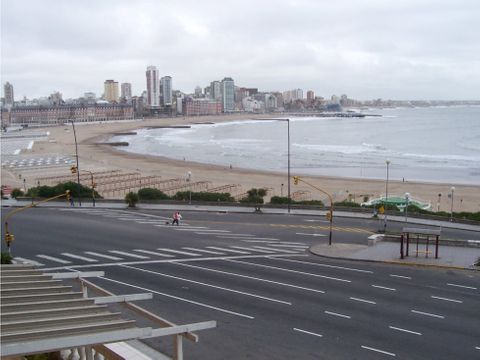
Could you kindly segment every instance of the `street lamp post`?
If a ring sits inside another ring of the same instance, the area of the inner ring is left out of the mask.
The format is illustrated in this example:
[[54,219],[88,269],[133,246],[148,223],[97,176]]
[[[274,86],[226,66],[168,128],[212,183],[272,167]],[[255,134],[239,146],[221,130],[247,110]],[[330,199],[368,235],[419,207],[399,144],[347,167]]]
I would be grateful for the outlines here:
[[438,213],[440,211],[440,207],[441,197],[442,196],[440,192],[438,195],[437,210]]
[[191,204],[191,178],[192,174],[191,171],[189,171],[187,172],[187,176],[186,180],[189,184],[189,204]]
[[406,199],[405,206],[405,223],[407,223],[408,211],[409,201],[410,195],[407,191],[405,194],[405,201]]
[[384,233],[386,233],[387,227],[387,216],[388,198],[388,190],[389,174],[389,170],[390,160],[387,159],[386,162],[386,194],[385,199],[384,218]]
[[258,119],[261,120],[278,121],[282,121],[287,122],[287,158],[288,158],[287,162],[287,166],[288,170],[287,171],[288,181],[287,185],[288,199],[288,205],[287,203],[288,213],[292,212],[291,211],[291,181],[290,177],[291,177],[290,152],[290,119],[278,118],[271,118],[267,119]]
[[74,123],[74,121],[72,120],[70,120],[71,122],[74,134],[75,145],[76,155],[76,161],[77,175],[78,195],[78,203],[80,207],[81,205],[81,198],[80,194],[81,190],[80,179],[79,161],[78,154],[78,148],[76,134]]
[[454,197],[454,193],[455,187],[452,186],[450,190],[451,190],[451,209],[450,220],[452,223],[453,219],[453,209]]

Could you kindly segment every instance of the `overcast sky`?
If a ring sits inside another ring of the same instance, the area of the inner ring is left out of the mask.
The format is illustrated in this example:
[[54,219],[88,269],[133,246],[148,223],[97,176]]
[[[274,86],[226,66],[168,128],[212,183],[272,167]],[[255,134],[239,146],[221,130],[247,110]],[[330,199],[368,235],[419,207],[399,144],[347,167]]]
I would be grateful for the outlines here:
[[295,88],[312,89],[318,95],[327,97],[344,94],[357,99],[480,99],[480,0],[291,0],[239,0],[233,1],[155,0],[1,0],[2,84],[8,81],[13,84],[16,98],[47,96],[55,90],[62,92],[65,98],[82,96],[84,92],[92,91],[101,96],[105,79],[132,83],[134,96],[146,89],[145,72],[147,65],[156,65],[161,76],[172,75],[174,88],[189,93],[198,85],[205,87],[212,81],[228,76],[233,78],[238,86],[257,87],[262,91],[282,91]]

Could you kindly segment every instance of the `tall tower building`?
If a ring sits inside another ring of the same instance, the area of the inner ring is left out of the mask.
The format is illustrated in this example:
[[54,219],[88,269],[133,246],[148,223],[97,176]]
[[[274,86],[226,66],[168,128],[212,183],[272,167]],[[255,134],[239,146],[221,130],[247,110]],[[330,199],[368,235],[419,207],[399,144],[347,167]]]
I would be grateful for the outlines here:
[[147,95],[147,104],[150,108],[155,107],[159,107],[160,96],[159,85],[159,76],[157,68],[154,66],[148,66],[146,73]]
[[222,102],[222,106],[223,112],[233,112],[235,109],[235,90],[234,81],[231,77],[227,77],[222,80],[221,84]]
[[315,99],[315,95],[313,90],[309,90],[308,92],[307,90],[307,100],[309,101],[313,101]]
[[122,83],[121,86],[121,95],[122,99],[124,99],[128,101],[131,100],[132,96],[131,84],[129,83]]
[[162,104],[164,106],[171,106],[172,104],[172,77],[170,76],[166,76],[161,78],[161,82]]
[[7,81],[4,85],[4,90],[5,106],[10,108],[13,107],[14,103],[14,92],[13,85],[8,82]]
[[106,80],[104,83],[104,96],[106,101],[111,102],[118,102],[119,96],[119,91],[118,82],[117,82],[113,80]]
[[215,100],[219,100],[220,101],[222,97],[221,90],[221,85],[220,81],[212,81],[210,87],[210,97]]

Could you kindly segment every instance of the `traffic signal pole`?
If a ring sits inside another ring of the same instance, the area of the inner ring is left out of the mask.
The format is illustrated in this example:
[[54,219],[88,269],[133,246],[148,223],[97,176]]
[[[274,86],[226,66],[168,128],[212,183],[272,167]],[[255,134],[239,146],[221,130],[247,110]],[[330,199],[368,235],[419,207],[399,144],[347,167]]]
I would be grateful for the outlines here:
[[66,190],[66,192],[62,194],[34,203],[28,205],[11,211],[5,216],[5,239],[8,250],[8,253],[11,254],[11,250],[10,248],[11,242],[13,242],[15,238],[13,234],[9,231],[8,220],[15,214],[24,210],[34,207],[39,204],[47,202],[65,196],[69,201],[70,197],[70,190]]
[[329,245],[332,245],[332,235],[333,215],[333,199],[331,195],[327,192],[317,187],[302,179],[298,176],[293,176],[295,186],[296,185],[298,185],[299,181],[300,181],[313,188],[328,196],[330,201],[330,209],[327,213],[326,216],[329,221]]

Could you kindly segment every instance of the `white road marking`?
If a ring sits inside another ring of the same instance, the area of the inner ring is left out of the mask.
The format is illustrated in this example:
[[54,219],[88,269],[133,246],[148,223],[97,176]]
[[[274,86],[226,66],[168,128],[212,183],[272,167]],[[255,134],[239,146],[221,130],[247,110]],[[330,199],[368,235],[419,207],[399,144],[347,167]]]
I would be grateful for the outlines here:
[[447,298],[435,296],[431,296],[431,298],[440,300],[452,302],[457,303],[463,303],[463,301],[454,299]]
[[371,285],[372,287],[391,291],[396,291],[396,289],[395,288],[391,288],[377,285]]
[[373,271],[359,269],[353,268],[344,267],[326,264],[320,263],[314,263],[312,262],[295,260],[291,259],[275,258],[275,260],[285,261],[290,262],[306,264],[314,266],[317,266],[331,268],[346,270],[351,271],[366,273],[373,273]]
[[175,256],[173,255],[160,253],[158,252],[146,250],[140,249],[136,249],[132,250],[134,251],[146,254],[163,257],[168,257],[170,258]]
[[294,331],[296,331],[307,334],[319,337],[323,337],[323,335],[316,333],[315,333],[308,331],[296,328],[293,328]]
[[395,357],[396,355],[396,354],[382,350],[366,346],[362,345],[361,346],[362,348],[376,352],[391,356]]
[[250,251],[262,253],[266,253],[271,254],[272,252],[272,251],[257,249],[244,247],[238,246],[230,246],[230,248],[232,248],[237,249]]
[[169,252],[179,254],[190,256],[201,256],[201,254],[189,252],[177,250],[162,248],[157,248],[157,250]]
[[[250,243],[263,243],[270,244],[277,243],[276,241],[272,240],[242,240],[242,241]],[[216,236],[219,238],[222,238],[220,237]]]
[[138,259],[148,259],[150,258],[145,256],[133,254],[127,252],[115,250],[108,250],[108,252],[116,254],[121,255],[128,257],[130,257]]
[[228,253],[228,252],[240,254],[250,254],[249,252],[237,250],[230,249],[218,247],[212,246],[207,246],[207,248],[216,250],[223,251]]
[[400,278],[407,279],[411,280],[412,278],[408,276],[397,275],[393,274],[389,274],[390,277]]
[[303,245],[294,245],[278,244],[272,244],[269,246],[278,247],[295,248],[301,249],[305,249],[309,248],[309,246]]
[[444,319],[444,316],[442,315],[435,314],[419,311],[415,310],[411,310],[411,312],[422,315],[438,318]]
[[102,279],[127,286],[128,286],[145,291],[153,293],[178,300],[204,307],[218,311],[241,317],[250,319],[254,319],[254,317],[240,313],[225,309],[206,304],[180,297],[164,293],[159,292],[154,290],[134,285],[104,277],[101,277]]
[[205,231],[194,232],[195,234],[202,235],[218,235],[218,232],[210,232],[209,230],[205,230]]
[[171,264],[188,267],[199,269],[207,271],[219,273],[249,279],[268,283],[304,290],[324,294],[325,291],[304,287],[287,283],[284,283],[266,279],[251,276],[235,273],[214,269],[193,265],[176,262],[171,262]]
[[201,252],[201,253],[205,253],[217,255],[224,255],[226,254],[221,252],[208,250],[203,249],[199,249],[190,247],[182,247],[182,249],[194,251]]
[[346,315],[338,313],[327,311],[325,311],[323,312],[329,315],[340,317],[344,318],[351,319],[351,316]]
[[170,225],[173,229],[181,231],[199,231],[203,229],[205,230],[203,231],[207,231],[211,232],[213,230],[208,229],[208,227],[196,226],[188,226],[184,225],[178,226],[174,225]]
[[164,225],[165,223],[165,221],[159,220],[144,220],[142,221],[136,221],[136,223],[143,224],[159,224]]
[[[265,240],[278,241],[280,240],[276,238],[258,237],[249,237],[248,240]],[[221,236],[220,235],[217,237],[221,238],[232,239],[243,239],[246,237],[241,237],[230,235],[229,236],[225,235]],[[247,241],[246,239],[245,241]]]
[[318,277],[342,282],[346,282],[350,283],[351,281],[349,280],[331,277],[323,275],[304,272],[290,269],[283,268],[272,266],[260,264],[253,263],[237,260],[230,259],[226,259],[225,261],[232,262],[240,263],[252,266],[255,266],[267,268],[283,271],[295,273],[310,276]]
[[13,260],[20,261],[22,263],[31,264],[37,266],[41,266],[45,265],[41,263],[36,261],[20,257],[14,257]]
[[98,262],[98,260],[85,257],[69,253],[61,253],[61,255],[72,258],[76,259],[81,260],[92,263],[93,262]]
[[452,286],[464,288],[475,290],[477,290],[477,288],[476,287],[461,285],[457,284],[447,283],[448,286]]
[[133,267],[134,266],[120,265],[123,267],[131,269],[161,276],[169,278],[187,282],[199,285],[213,288],[225,291],[243,295],[260,299],[272,302],[279,303],[286,305],[292,305],[292,303],[285,301],[272,298],[268,297],[247,292],[245,292],[229,288],[219,286],[207,283],[197,281],[181,277],[171,275],[154,271]]
[[261,246],[254,246],[252,247],[258,249],[269,250],[271,252],[278,252],[290,254],[293,252],[295,252],[295,250],[288,250],[272,248]]
[[480,346],[476,347],[475,348],[475,349],[480,350]]
[[296,235],[310,236],[317,237],[323,237],[328,236],[324,234],[312,233],[296,233]]
[[[299,257],[305,257],[309,255],[297,254],[293,254],[289,255],[279,254],[264,255],[260,254],[249,254],[247,255],[233,255],[219,256],[195,257],[182,258],[170,259],[161,259],[139,260],[129,260],[118,263],[107,263],[85,264],[71,265],[71,268],[79,269],[86,268],[107,267],[111,267],[121,265],[134,265],[157,264],[167,263],[174,262],[197,262],[214,261],[234,259],[260,259],[268,257],[280,256]],[[41,270],[47,271],[62,270],[65,268],[61,266],[53,267],[44,268]]]
[[375,301],[367,300],[359,298],[351,297],[350,298],[350,299],[355,301],[362,302],[370,304],[374,304],[375,306],[376,302]]
[[63,264],[70,264],[71,262],[72,261],[68,261],[54,257],[46,255],[35,255],[38,257]]
[[422,335],[422,333],[417,332],[405,329],[392,326],[389,326],[389,328],[395,330],[408,333],[418,335]]
[[111,260],[119,261],[124,259],[122,258],[121,258],[113,256],[102,254],[94,252],[89,251],[85,251],[84,253],[93,256],[95,256]]

